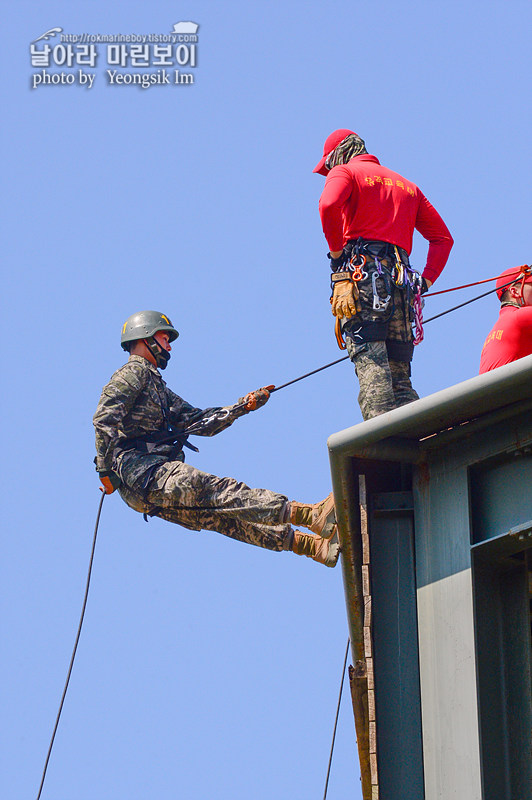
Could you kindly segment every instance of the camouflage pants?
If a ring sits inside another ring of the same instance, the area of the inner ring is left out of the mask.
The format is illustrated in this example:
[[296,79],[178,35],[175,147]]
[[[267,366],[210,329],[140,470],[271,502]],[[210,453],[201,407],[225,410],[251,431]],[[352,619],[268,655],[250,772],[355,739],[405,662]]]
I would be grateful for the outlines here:
[[[368,260],[364,268],[368,275],[357,283],[361,310],[355,317],[343,321],[343,331],[349,357],[354,364],[360,387],[358,399],[363,418],[366,420],[418,399],[418,395],[412,387],[410,376],[410,358],[408,350],[412,342],[412,310],[407,298],[407,289],[398,287],[390,280],[388,271],[385,275],[377,275],[375,282],[378,300],[383,301],[391,295],[387,309],[375,309],[372,274],[376,272],[375,261]],[[398,358],[397,351],[402,349],[408,353]]]
[[284,521],[288,498],[269,490],[251,488],[235,479],[208,474],[180,461],[168,461],[155,469],[145,491],[141,493],[123,485],[120,490],[121,497],[136,510],[150,514],[155,512],[157,516],[193,530],[211,530],[243,542],[276,551],[289,550],[293,539],[291,525]]

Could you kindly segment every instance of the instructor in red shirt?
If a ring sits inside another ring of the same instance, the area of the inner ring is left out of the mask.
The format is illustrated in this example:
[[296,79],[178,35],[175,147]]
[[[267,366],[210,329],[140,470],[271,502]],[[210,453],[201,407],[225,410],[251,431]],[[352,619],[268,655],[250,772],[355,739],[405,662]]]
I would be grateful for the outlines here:
[[[340,321],[348,352],[353,363],[360,383],[359,404],[365,420],[419,398],[410,381],[413,347],[413,305],[416,295],[427,290],[444,268],[453,244],[451,234],[439,214],[414,183],[380,164],[376,157],[367,153],[364,141],[352,130],[338,129],[325,140],[323,156],[313,171],[326,176],[326,183],[320,199],[319,208],[323,229],[330,251],[332,294],[332,312]],[[421,276],[411,269],[409,260],[415,228],[429,241],[427,263]]]
[[[484,373],[528,355],[532,354],[532,271],[530,266],[525,265],[521,267],[513,267],[504,271],[496,281],[497,295],[501,302],[501,307],[499,317],[485,341],[481,355],[480,373]],[[511,283],[514,277],[515,281]]]

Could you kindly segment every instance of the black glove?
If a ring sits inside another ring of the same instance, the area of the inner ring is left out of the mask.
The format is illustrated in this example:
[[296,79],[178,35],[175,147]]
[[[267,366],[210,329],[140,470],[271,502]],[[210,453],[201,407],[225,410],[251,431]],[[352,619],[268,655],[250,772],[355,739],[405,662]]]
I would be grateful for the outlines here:
[[421,285],[420,294],[422,295],[428,292],[430,287],[429,287],[425,278],[421,278]]
[[331,271],[334,272],[340,271],[348,260],[347,253],[346,255],[345,250],[343,250],[341,255],[337,258],[333,258],[329,252],[327,256],[330,261]]

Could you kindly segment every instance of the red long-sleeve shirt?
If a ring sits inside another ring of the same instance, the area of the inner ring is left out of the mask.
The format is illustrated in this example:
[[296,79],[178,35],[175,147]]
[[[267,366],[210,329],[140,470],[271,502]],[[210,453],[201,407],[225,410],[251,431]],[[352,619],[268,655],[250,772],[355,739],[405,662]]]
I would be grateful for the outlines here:
[[418,230],[429,242],[427,261],[423,276],[432,282],[439,276],[446,263],[454,241],[442,218],[415,184],[382,165],[374,155],[364,154],[353,158],[347,164],[334,167],[328,174],[323,192],[320,199],[319,208],[324,233],[331,251],[340,251],[349,240],[361,237],[366,239],[384,241],[401,247],[410,255],[414,229]]
[[532,354],[532,306],[520,307],[509,305],[502,307],[497,321],[485,341],[481,355],[480,373],[486,372],[519,359],[528,355]]

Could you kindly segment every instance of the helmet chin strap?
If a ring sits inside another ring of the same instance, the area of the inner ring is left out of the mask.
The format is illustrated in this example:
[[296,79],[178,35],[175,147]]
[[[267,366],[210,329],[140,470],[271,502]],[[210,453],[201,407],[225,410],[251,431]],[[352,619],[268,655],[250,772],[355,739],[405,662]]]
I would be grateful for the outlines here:
[[156,341],[154,337],[150,337],[149,339],[144,339],[143,341],[155,359],[157,367],[163,371],[166,367],[169,360],[170,360],[171,354],[167,351]]

